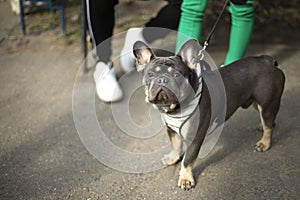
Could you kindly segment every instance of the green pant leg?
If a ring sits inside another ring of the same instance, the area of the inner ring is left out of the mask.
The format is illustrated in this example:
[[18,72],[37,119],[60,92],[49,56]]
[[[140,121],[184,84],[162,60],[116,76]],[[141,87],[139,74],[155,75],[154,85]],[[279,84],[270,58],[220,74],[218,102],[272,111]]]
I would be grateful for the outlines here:
[[178,51],[184,42],[191,38],[196,38],[194,39],[200,40],[202,27],[202,23],[205,10],[206,9],[208,0],[184,0],[181,6],[182,11],[179,25],[178,32],[176,51]]
[[237,60],[244,56],[251,38],[252,33],[253,29],[254,19],[254,13],[253,0],[248,0],[246,4],[242,5],[235,5],[231,3],[230,2],[230,6],[229,10],[231,14],[232,20],[230,36],[229,45],[229,49],[226,56],[225,65]]

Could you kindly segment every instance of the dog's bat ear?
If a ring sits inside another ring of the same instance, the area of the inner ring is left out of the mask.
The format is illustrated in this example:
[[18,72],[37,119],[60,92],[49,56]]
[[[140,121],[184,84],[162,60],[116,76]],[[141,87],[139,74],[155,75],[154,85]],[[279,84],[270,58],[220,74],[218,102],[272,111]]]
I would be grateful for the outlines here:
[[151,48],[147,46],[144,42],[140,41],[136,41],[133,47],[133,53],[136,59],[137,63],[137,70],[138,72],[142,72],[147,64],[155,57],[155,55],[151,49]]
[[200,44],[199,43],[196,39],[191,39],[184,43],[177,54],[187,66],[191,69],[196,69],[196,64],[195,62],[199,52],[201,48]]

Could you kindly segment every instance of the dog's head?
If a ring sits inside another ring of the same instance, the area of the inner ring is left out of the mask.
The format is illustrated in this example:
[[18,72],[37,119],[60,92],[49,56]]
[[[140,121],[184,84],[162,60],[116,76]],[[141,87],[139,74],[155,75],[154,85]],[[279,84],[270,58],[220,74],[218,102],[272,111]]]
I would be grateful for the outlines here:
[[133,50],[137,63],[137,70],[143,74],[143,83],[145,87],[146,101],[152,103],[162,112],[170,113],[178,110],[183,103],[187,103],[194,95],[199,83],[198,76],[196,72],[196,59],[201,48],[197,40],[191,39],[184,44],[176,55],[167,57],[157,57],[154,53],[145,43],[138,41],[134,44]]

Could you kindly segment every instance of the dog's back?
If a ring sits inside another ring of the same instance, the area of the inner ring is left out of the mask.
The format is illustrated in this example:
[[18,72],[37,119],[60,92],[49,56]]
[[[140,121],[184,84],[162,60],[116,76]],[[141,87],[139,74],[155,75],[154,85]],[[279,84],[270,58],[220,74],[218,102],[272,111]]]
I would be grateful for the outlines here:
[[[219,71],[223,80],[226,93],[230,93],[232,95],[227,95],[227,118],[229,118],[234,111],[240,106],[246,108],[250,106],[253,102],[257,103],[263,107],[266,107],[270,104],[276,104],[274,109],[277,114],[277,110],[278,112],[281,97],[284,87],[285,82],[285,78],[284,74],[281,69],[278,68],[278,62],[271,57],[263,55],[264,56],[251,57],[247,57],[232,63],[220,69]],[[231,102],[236,101],[233,103]]]

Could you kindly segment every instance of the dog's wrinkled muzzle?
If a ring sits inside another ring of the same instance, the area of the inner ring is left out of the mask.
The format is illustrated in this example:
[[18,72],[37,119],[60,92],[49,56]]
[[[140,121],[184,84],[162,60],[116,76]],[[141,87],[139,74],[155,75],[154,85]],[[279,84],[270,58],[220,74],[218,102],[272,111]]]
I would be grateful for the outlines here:
[[148,99],[150,103],[159,104],[167,104],[171,99],[170,100],[170,95],[171,91],[168,91],[168,89],[164,87],[157,85],[159,86],[153,86],[152,90],[149,92]]

